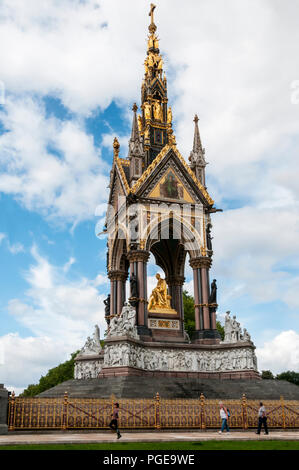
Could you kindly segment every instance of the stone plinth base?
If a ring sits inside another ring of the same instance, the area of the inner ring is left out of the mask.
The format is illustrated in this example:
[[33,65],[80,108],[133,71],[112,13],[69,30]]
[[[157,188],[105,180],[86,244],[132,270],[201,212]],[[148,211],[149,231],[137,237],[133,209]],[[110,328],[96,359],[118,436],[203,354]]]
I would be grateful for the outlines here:
[[74,377],[77,379],[88,379],[97,378],[103,366],[104,360],[104,353],[102,352],[98,355],[77,355],[75,359]]
[[[163,341],[145,342],[134,331],[134,337],[128,336],[111,336],[106,339],[104,349],[97,355],[85,355],[79,354],[75,359],[75,379],[85,379],[126,376],[138,376],[147,378],[154,377],[173,377],[201,379],[216,379],[220,380],[227,379],[259,379],[259,374],[257,370],[257,363],[255,353],[255,347],[252,342],[240,341],[236,343],[229,343],[197,344],[177,341],[173,342],[170,337],[168,343],[163,336]],[[201,338],[210,341],[216,338]]]
[[145,371],[145,370],[132,367],[103,367],[98,377],[102,378],[124,376],[152,377],[185,378],[201,379],[224,380],[239,380],[248,379],[261,380],[260,374],[256,371],[239,371],[214,373],[204,372],[189,372],[171,371],[173,372],[165,371]]

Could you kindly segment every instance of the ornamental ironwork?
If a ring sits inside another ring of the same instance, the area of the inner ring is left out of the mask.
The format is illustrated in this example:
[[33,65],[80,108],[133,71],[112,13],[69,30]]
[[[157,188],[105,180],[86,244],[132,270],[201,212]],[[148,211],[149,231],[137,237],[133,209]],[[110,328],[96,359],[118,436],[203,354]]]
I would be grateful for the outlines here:
[[[8,430],[49,429],[108,429],[115,401],[119,402],[119,427],[123,429],[175,429],[179,428],[192,429],[207,429],[218,428],[222,425],[219,410],[220,399],[206,399],[203,394],[197,399],[165,399],[160,397],[158,393],[151,399],[119,399],[113,395],[109,398],[72,398],[66,393],[61,398],[15,397],[14,393],[10,396],[8,411]],[[278,400],[262,400],[267,411],[267,423],[269,428],[299,428],[299,401],[284,400],[283,396]],[[229,428],[242,429],[256,428],[258,424],[258,418],[259,400],[248,400],[244,394],[241,399],[229,399],[224,401],[226,407],[230,409]]]

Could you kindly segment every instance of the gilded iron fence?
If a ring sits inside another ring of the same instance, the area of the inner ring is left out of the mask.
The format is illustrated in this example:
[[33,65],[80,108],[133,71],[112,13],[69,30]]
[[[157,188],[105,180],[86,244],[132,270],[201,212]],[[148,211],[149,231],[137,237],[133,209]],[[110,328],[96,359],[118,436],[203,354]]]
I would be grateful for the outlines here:
[[[9,430],[48,429],[108,429],[114,402],[118,401],[120,405],[119,420],[119,427],[123,429],[172,429],[176,428],[199,429],[219,428],[221,424],[219,412],[219,400],[208,400],[202,395],[197,399],[162,399],[158,393],[151,399],[118,399],[113,395],[108,399],[94,398],[71,398],[66,392],[62,398],[40,398],[16,397],[13,393],[9,400],[8,419]],[[264,402],[267,412],[269,428],[299,428],[299,401],[284,400],[282,396],[280,400],[265,400]],[[244,394],[240,400],[225,400],[225,404],[230,410],[229,427],[237,429],[257,428],[259,401],[255,400],[248,400]]]

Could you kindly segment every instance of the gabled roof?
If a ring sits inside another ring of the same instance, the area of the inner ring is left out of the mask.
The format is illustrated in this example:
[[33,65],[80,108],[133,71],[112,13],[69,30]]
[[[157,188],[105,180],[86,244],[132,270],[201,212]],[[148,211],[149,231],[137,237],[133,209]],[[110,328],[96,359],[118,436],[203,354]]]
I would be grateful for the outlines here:
[[209,205],[213,205],[214,203],[213,199],[210,196],[207,191],[204,187],[196,177],[194,173],[176,147],[176,145],[171,145],[167,144],[169,145],[164,146],[160,153],[156,157],[153,161],[147,168],[141,176],[130,190],[131,193],[136,194],[142,186],[148,179],[157,167],[164,159],[168,153],[172,150],[179,160],[185,169],[192,180],[198,188],[203,196],[205,198]]
[[128,181],[128,172],[129,160],[117,157],[115,160],[116,164],[116,169],[121,181],[124,190],[127,195],[132,194],[136,194],[143,185],[148,179],[158,166],[165,158],[170,151],[172,150],[179,160],[187,172],[189,176],[195,184],[210,206],[214,204],[214,202],[207,191],[204,187],[196,177],[194,173],[176,147],[176,145],[172,145],[166,144],[163,148],[153,161],[147,168],[133,186],[130,188]]

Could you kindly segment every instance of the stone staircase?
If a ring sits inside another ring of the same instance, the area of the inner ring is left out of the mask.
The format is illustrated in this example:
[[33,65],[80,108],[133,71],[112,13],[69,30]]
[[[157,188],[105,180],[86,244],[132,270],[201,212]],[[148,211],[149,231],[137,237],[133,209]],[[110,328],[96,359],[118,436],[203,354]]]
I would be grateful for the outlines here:
[[256,399],[261,400],[278,399],[282,396],[287,400],[299,400],[299,386],[286,381],[270,380],[231,380],[180,378],[157,377],[121,376],[119,377],[110,377],[102,379],[70,380],[62,383],[38,395],[40,397],[62,397],[66,390],[70,397],[85,398],[108,398],[113,394],[118,398],[151,398],[158,392],[161,398],[198,398],[202,392],[207,399],[240,399],[244,393],[248,399]]

